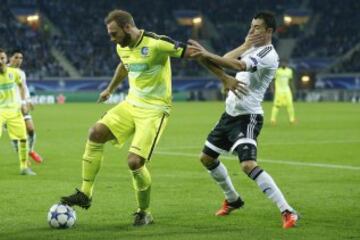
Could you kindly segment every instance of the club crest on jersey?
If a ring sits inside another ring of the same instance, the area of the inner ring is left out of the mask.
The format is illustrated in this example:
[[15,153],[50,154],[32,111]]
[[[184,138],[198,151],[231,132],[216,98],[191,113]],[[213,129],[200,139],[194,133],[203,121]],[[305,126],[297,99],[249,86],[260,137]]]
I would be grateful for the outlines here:
[[142,47],[141,50],[141,54],[144,58],[145,57],[149,55],[149,48],[147,47]]

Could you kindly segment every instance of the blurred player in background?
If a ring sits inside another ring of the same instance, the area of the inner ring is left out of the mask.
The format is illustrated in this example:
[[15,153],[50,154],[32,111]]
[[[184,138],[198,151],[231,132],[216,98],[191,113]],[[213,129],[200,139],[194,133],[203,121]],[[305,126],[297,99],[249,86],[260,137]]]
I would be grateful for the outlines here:
[[277,70],[275,76],[275,80],[274,99],[271,116],[271,124],[276,125],[277,116],[279,111],[280,107],[286,107],[288,114],[290,124],[295,124],[296,122],[293,101],[293,95],[295,90],[293,78],[294,78],[293,70],[289,67],[287,60],[282,60],[280,66]]
[[194,46],[189,47],[196,52],[191,55],[201,59],[204,58],[222,67],[230,69],[237,70],[236,78],[247,86],[247,95],[237,90],[230,91],[226,100],[226,109],[217,124],[208,136],[200,158],[201,162],[207,169],[211,176],[218,184],[224,192],[225,198],[223,205],[220,210],[215,214],[218,216],[225,216],[229,214],[234,210],[243,206],[244,202],[237,191],[235,189],[225,166],[218,158],[220,154],[227,152],[232,152],[238,156],[242,170],[256,183],[264,194],[275,203],[281,212],[283,223],[283,228],[290,228],[296,225],[298,216],[294,209],[288,204],[285,198],[271,176],[258,165],[256,161],[257,157],[257,138],[260,133],[263,123],[263,110],[261,105],[265,92],[273,78],[278,67],[278,56],[271,42],[272,34],[276,28],[276,24],[274,16],[270,13],[264,12],[260,12],[253,18],[247,38],[243,44],[221,57],[209,52],[198,43],[194,41],[191,42]]
[[[36,175],[36,173],[31,170],[28,165],[28,152],[26,128],[22,113],[27,113],[26,96],[26,91],[24,86],[18,69],[6,66],[7,60],[7,56],[4,50],[0,48],[0,125],[6,124],[10,139],[17,142],[18,150],[17,149],[20,165],[20,175]],[[19,89],[21,100],[21,108],[18,102],[17,95],[17,87]],[[1,137],[3,128],[0,126],[0,138]]]
[[[26,93],[26,103],[29,110],[33,110],[34,108],[31,99],[28,87],[27,86],[26,80],[26,76],[25,72],[21,69],[21,64],[22,66],[24,55],[23,57],[23,52],[20,50],[14,50],[11,54],[9,65],[10,67],[18,69],[21,76],[22,81],[22,85],[24,86]],[[34,124],[30,112],[26,112],[28,113],[23,113],[28,137],[29,149],[29,156],[37,163],[42,163],[43,160],[41,156],[36,152],[35,152],[34,148],[36,137]],[[18,146],[17,141],[13,141],[13,144],[17,152]],[[20,101],[20,94],[18,95],[19,99],[19,103]]]
[[146,164],[150,159],[156,145],[167,123],[172,104],[171,75],[170,57],[180,58],[189,56],[187,45],[173,40],[168,37],[144,31],[137,28],[130,13],[120,10],[114,10],[108,14],[105,20],[108,33],[112,42],[116,43],[116,49],[121,61],[118,65],[112,80],[106,89],[100,93],[99,103],[106,101],[118,86],[128,77],[129,83],[129,91],[125,100],[110,110],[91,128],[83,157],[82,185],[80,190],[76,189],[76,193],[70,196],[62,197],[61,202],[71,206],[76,205],[86,209],[90,207],[93,194],[94,181],[100,169],[103,158],[104,144],[109,141],[121,146],[133,135],[127,159],[132,177],[138,208],[135,213],[134,226],[148,225],[154,221],[149,209],[151,185],[151,176]]

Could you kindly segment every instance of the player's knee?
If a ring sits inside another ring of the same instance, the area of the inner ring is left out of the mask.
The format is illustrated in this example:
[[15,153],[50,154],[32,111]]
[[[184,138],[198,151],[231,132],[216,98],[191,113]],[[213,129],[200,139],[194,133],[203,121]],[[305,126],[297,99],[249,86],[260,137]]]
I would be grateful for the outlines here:
[[257,165],[256,161],[252,160],[249,160],[241,162],[241,167],[244,173],[246,173],[248,175]]
[[145,159],[142,157],[133,153],[129,153],[128,158],[128,165],[131,170],[135,170],[141,168],[145,163]]
[[203,166],[207,168],[208,169],[212,169],[219,165],[219,163],[218,159],[219,153],[218,153],[206,146],[205,145],[200,156],[200,158],[199,158]]
[[97,143],[105,143],[107,140],[107,136],[108,132],[106,128],[101,125],[97,124],[95,125],[89,129],[89,140],[90,140]]
[[200,158],[200,160],[203,166],[209,169],[210,168],[211,168],[217,163],[217,159],[215,159],[212,157],[204,153],[201,153]]

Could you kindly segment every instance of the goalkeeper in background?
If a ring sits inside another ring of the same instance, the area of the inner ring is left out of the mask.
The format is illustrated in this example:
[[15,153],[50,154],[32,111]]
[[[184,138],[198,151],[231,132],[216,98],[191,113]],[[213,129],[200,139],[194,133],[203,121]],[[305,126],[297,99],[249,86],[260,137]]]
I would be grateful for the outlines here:
[[287,66],[288,64],[286,60],[282,60],[279,68],[277,69],[275,77],[275,83],[274,100],[272,109],[271,120],[271,125],[276,125],[277,117],[280,107],[286,107],[288,113],[289,121],[292,125],[296,123],[294,107],[293,102],[293,96],[295,88],[294,87],[293,75],[293,70]]

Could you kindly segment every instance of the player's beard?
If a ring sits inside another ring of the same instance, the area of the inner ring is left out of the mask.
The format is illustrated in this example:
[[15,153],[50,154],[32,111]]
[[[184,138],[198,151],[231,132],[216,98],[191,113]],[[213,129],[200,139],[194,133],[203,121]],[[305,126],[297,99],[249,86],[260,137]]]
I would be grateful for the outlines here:
[[129,45],[131,41],[131,35],[125,32],[124,32],[125,34],[123,39],[119,44],[122,46],[120,47],[125,47],[129,46]]

